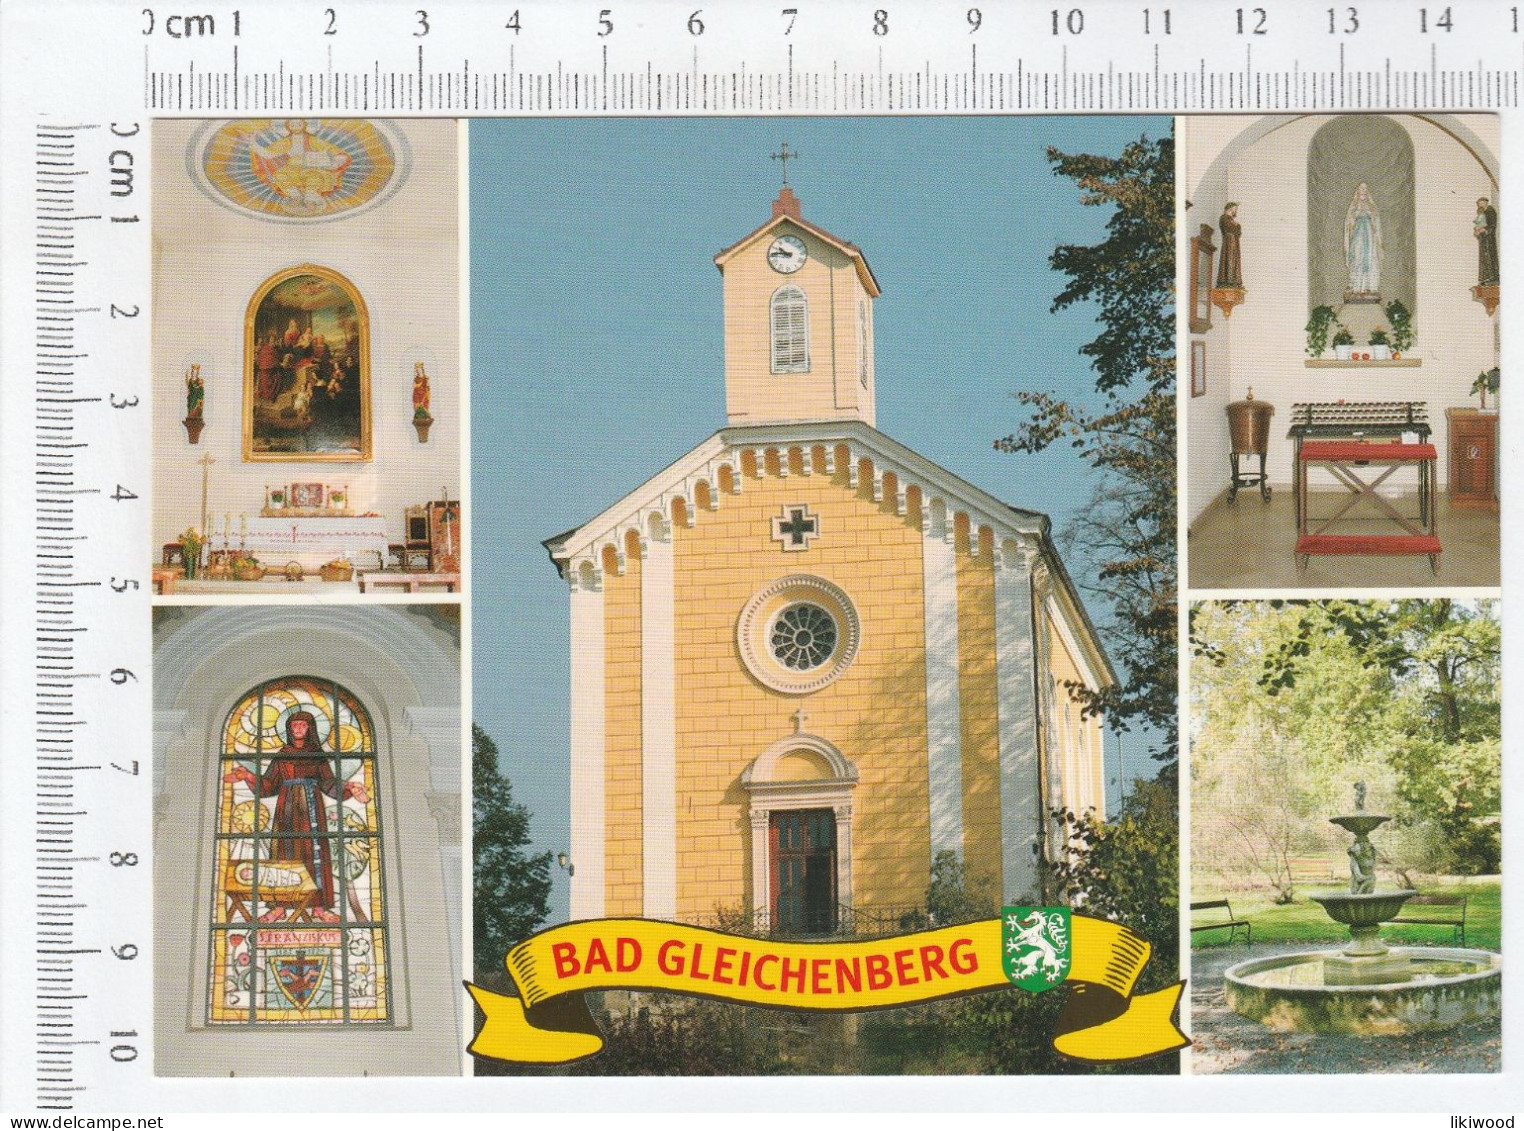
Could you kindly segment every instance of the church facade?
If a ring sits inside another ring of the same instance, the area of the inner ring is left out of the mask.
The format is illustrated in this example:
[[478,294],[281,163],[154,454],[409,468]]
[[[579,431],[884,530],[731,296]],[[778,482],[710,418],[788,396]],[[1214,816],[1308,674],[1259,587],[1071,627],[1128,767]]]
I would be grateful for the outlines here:
[[1061,852],[1051,811],[1105,809],[1101,719],[1085,715],[1069,688],[1106,689],[1116,677],[1051,540],[1048,518],[990,496],[875,429],[874,303],[880,288],[862,250],[804,219],[799,200],[785,184],[767,222],[714,257],[724,285],[727,426],[583,525],[545,543],[571,594],[572,917],[633,916],[714,924],[738,913],[765,930],[819,936],[886,923],[922,903],[936,854],[956,852],[969,878],[1012,902],[1038,897],[1040,862]]

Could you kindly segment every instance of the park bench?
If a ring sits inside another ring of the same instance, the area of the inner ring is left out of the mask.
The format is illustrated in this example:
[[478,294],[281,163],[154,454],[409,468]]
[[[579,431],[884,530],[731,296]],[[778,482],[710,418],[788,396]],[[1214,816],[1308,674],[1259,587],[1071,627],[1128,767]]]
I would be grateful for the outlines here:
[[[1230,932],[1228,942],[1231,944],[1238,928],[1243,927],[1246,935],[1246,945],[1252,945],[1252,926],[1247,920],[1235,919],[1228,899],[1210,901],[1192,902],[1190,908],[1193,915],[1192,932],[1227,928]],[[1195,912],[1212,912],[1221,911],[1222,917],[1198,923],[1194,921]]]
[[[1327,859],[1319,857],[1300,857],[1289,860],[1290,875],[1294,887],[1302,887],[1340,882],[1341,877],[1336,869]],[[1348,877],[1346,873],[1342,878],[1347,881]]]
[[1411,896],[1403,906],[1402,914],[1388,922],[1395,924],[1409,924],[1447,926],[1455,930],[1459,944],[1463,946],[1465,942],[1465,914],[1467,897],[1437,894]]

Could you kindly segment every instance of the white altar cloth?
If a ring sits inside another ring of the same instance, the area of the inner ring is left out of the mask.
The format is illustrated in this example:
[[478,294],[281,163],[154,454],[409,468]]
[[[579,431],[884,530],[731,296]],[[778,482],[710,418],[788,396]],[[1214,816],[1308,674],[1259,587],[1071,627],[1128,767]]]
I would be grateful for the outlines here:
[[[379,516],[335,517],[274,517],[252,516],[247,519],[247,532],[243,539],[246,551],[270,568],[278,569],[290,561],[297,561],[305,567],[314,567],[336,558],[348,561],[360,568],[384,568],[387,563],[387,547],[391,540],[385,519]],[[220,539],[213,537],[210,548],[221,549]]]

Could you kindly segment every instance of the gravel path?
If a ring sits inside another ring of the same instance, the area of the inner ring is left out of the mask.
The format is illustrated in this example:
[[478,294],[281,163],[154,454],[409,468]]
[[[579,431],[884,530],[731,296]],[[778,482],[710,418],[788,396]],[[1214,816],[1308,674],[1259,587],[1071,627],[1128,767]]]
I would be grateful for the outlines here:
[[1227,1009],[1223,993],[1223,971],[1238,962],[1301,949],[1317,949],[1320,944],[1261,944],[1251,948],[1240,946],[1193,949],[1191,983],[1193,1031],[1192,1065],[1194,1073],[1463,1073],[1500,1071],[1500,1022],[1496,1019],[1459,1026],[1452,1029],[1390,1037],[1361,1037],[1333,1034],[1280,1033]]

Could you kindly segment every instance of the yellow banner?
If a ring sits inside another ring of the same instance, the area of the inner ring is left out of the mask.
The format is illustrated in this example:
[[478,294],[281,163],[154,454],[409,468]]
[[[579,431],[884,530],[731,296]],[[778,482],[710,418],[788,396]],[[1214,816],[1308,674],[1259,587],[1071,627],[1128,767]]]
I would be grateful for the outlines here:
[[[1012,987],[1002,968],[1000,919],[867,941],[806,943],[742,937],[702,928],[645,919],[601,919],[553,927],[522,942],[505,959],[521,996],[512,998],[467,985],[486,1018],[468,1050],[476,1055],[524,1064],[560,1064],[596,1055],[603,1041],[581,995],[589,991],[644,990],[706,997],[767,1008],[853,1012],[901,1006]],[[1099,1064],[1133,1060],[1184,1047],[1188,1042],[1172,1020],[1184,983],[1135,997],[1131,993],[1152,951],[1148,942],[1119,924],[1074,914],[1068,1002],[1056,1025],[1053,1048],[1070,1058]]]

